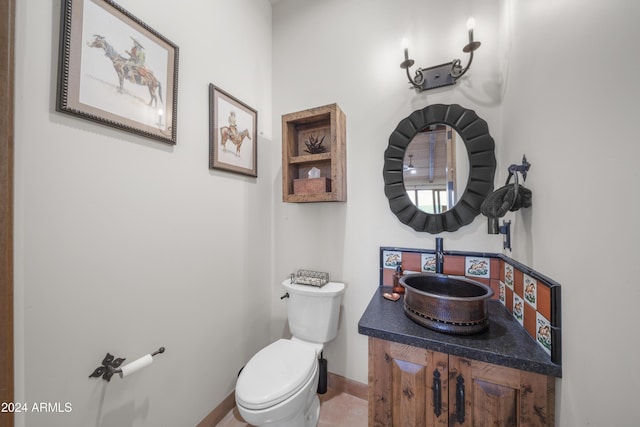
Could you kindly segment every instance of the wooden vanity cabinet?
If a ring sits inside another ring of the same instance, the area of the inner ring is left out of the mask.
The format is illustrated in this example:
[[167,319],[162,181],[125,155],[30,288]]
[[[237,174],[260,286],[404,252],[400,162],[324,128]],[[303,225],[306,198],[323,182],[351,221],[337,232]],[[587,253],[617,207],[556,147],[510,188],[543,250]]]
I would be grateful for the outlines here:
[[369,397],[369,426],[462,426],[466,427],[487,426],[554,426],[555,377],[515,369],[370,337],[369,342]]

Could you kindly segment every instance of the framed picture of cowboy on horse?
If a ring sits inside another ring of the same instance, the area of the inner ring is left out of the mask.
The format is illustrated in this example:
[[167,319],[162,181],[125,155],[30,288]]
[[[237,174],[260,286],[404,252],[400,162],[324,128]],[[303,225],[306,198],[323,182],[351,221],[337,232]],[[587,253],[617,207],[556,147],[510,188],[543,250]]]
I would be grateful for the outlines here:
[[213,84],[210,84],[210,136],[209,140],[210,146],[210,154],[209,165],[210,169],[222,169],[233,172],[257,177],[257,111],[232,96]]
[[56,110],[171,144],[176,144],[177,121],[178,47],[170,41],[111,0],[63,0],[58,90]]

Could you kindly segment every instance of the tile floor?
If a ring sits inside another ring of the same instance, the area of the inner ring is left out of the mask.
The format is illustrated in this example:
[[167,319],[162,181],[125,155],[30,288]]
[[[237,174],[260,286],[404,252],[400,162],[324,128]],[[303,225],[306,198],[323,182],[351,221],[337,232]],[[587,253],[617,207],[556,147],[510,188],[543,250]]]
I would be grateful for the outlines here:
[[[343,392],[337,392],[329,388],[325,394],[319,395],[321,403],[320,416],[318,427],[366,427],[368,423],[368,406],[367,401]],[[216,427],[250,427],[242,419],[235,406]]]

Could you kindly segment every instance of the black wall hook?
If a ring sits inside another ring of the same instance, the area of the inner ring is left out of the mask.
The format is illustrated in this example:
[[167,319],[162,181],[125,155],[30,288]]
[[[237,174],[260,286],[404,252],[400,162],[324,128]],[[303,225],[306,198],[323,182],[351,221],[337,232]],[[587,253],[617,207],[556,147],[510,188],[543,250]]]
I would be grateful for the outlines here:
[[523,155],[522,163],[519,165],[513,164],[508,167],[509,174],[505,185],[507,185],[514,174],[516,174],[515,179],[516,177],[516,184],[518,183],[517,176],[517,172],[521,172],[524,181],[526,181],[527,173],[530,168],[531,164],[527,160],[525,155]]

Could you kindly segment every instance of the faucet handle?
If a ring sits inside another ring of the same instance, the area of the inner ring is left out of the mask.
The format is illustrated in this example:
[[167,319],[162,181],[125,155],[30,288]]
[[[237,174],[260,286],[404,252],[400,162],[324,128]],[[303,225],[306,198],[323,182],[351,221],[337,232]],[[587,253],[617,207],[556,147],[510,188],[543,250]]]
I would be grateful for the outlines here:
[[436,237],[436,247],[435,251],[436,261],[436,273],[441,274],[443,274],[444,259],[443,244],[443,238],[439,237]]

